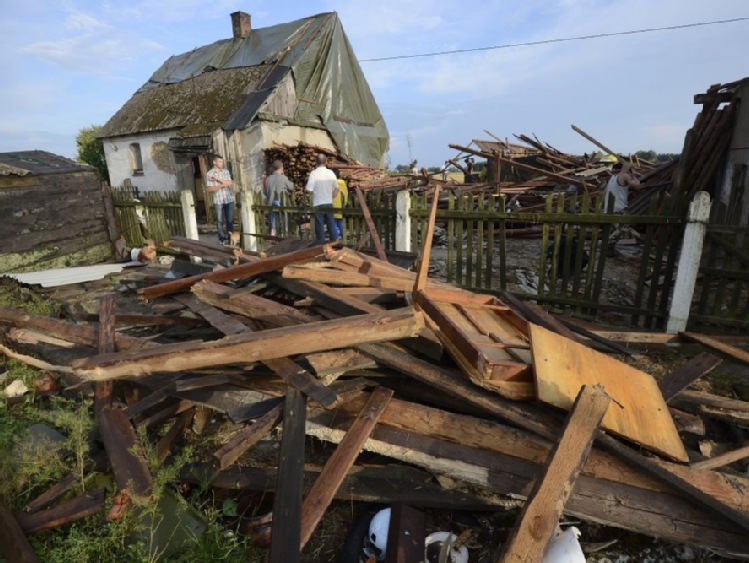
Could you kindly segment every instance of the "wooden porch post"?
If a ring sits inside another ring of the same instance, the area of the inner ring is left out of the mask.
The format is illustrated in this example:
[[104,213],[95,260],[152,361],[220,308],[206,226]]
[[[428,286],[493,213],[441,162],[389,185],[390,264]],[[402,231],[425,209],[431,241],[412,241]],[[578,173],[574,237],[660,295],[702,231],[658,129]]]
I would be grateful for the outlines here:
[[396,206],[396,240],[395,238],[396,251],[411,252],[412,247],[411,234],[411,220],[410,216],[411,196],[410,192],[406,190],[402,190],[397,193]]
[[677,269],[677,275],[670,306],[666,332],[673,334],[682,332],[686,329],[700,263],[706,231],[706,226],[709,219],[711,204],[710,197],[707,192],[697,192],[694,199],[690,204],[686,227]]
[[185,229],[185,235],[187,239],[194,240],[199,240],[194,197],[191,190],[180,190],[180,198]]
[[244,189],[236,196],[242,200],[241,209],[242,247],[249,251],[258,251],[257,236],[251,236],[258,232],[253,207],[253,191]]

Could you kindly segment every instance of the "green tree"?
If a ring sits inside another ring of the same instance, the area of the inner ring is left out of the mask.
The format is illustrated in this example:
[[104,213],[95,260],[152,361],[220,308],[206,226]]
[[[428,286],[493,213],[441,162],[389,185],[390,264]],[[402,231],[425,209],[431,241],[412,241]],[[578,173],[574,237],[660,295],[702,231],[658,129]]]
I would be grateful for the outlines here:
[[82,129],[78,133],[76,140],[78,151],[78,162],[87,164],[93,167],[101,180],[108,181],[109,175],[104,152],[104,146],[102,141],[96,137],[102,126],[93,125]]

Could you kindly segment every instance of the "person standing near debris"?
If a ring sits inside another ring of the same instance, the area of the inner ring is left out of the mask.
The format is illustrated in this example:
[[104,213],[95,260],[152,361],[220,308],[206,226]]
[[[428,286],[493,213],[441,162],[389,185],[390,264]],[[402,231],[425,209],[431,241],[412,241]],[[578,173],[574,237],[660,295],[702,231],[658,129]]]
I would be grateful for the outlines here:
[[327,226],[328,234],[331,241],[336,240],[336,229],[333,211],[333,200],[339,190],[336,175],[326,166],[327,160],[326,155],[321,153],[317,157],[317,166],[310,174],[305,190],[312,193],[312,203],[315,227],[315,237],[318,242],[325,242],[325,226]]
[[[613,206],[610,210],[615,214],[624,214],[628,208],[630,188],[635,191],[639,191],[643,188],[634,173],[632,164],[619,162],[613,166],[614,175],[609,180],[604,190],[604,199],[603,204],[605,213],[609,213],[609,206],[610,198],[613,197]],[[614,245],[622,239],[631,236],[638,238],[629,224],[613,224],[608,243],[608,255],[613,257],[619,254]]]
[[[293,193],[294,187],[293,183],[285,176],[283,162],[279,159],[275,159],[272,164],[272,168],[273,172],[267,178],[265,189],[266,191],[266,205],[280,207],[281,203],[281,197],[284,192]],[[271,236],[275,237],[278,230],[278,224],[279,212],[271,212],[269,216],[270,222],[270,232]]]
[[634,174],[632,164],[630,163],[616,163],[613,168],[614,174],[609,180],[604,191],[604,212],[609,213],[609,199],[611,195],[614,198],[613,213],[623,213],[628,206],[629,190],[630,188],[636,191],[640,191],[642,187],[639,181]]
[[348,203],[348,198],[349,194],[347,184],[341,177],[338,169],[332,169],[337,178],[338,194],[333,198],[334,217],[337,233],[337,240],[343,241],[344,237],[344,224],[342,210]]
[[465,160],[466,167],[464,177],[464,183],[469,184],[474,183],[473,173],[473,169],[474,161],[472,157],[466,157]]
[[418,168],[418,162],[417,160],[413,160],[410,167],[410,173],[413,174],[417,174],[419,173]]
[[213,202],[216,218],[219,242],[224,245],[230,244],[233,231],[234,211],[235,201],[233,183],[230,173],[224,166],[224,158],[220,155],[216,154],[213,158],[213,168],[208,171],[206,175],[206,188],[208,192],[213,194]]
[[448,178],[448,171],[451,164],[449,160],[446,160],[443,169],[441,170],[442,176],[442,180],[443,182],[447,182]]

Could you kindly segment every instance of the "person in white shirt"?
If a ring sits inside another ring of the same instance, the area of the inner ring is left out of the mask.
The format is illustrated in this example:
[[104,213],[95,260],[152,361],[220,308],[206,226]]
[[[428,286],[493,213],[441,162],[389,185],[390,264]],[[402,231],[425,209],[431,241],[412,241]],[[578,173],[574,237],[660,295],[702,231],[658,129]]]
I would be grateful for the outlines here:
[[325,242],[325,227],[327,227],[329,237],[331,241],[336,240],[337,231],[334,219],[333,201],[339,190],[336,175],[326,167],[327,159],[326,155],[321,153],[317,157],[317,167],[310,174],[305,190],[312,193],[312,205],[314,214],[315,232],[315,237],[318,242]]
[[[625,214],[628,207],[630,188],[635,191],[639,191],[643,188],[634,173],[632,164],[627,162],[623,164],[619,163],[615,164],[613,168],[614,175],[609,180],[604,190],[603,209],[605,213],[613,212],[615,214]],[[608,256],[613,257],[620,254],[615,247],[618,242],[625,238],[638,238],[639,236],[629,224],[613,224],[608,240]],[[613,198],[613,204],[610,209],[609,205],[611,198]]]

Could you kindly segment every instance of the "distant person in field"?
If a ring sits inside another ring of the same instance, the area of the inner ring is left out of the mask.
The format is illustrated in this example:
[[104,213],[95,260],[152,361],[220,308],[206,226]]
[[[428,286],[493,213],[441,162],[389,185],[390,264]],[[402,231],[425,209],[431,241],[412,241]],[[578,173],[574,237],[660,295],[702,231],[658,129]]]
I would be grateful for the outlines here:
[[[273,172],[267,178],[265,186],[266,194],[266,205],[278,207],[281,205],[281,198],[283,193],[293,194],[294,187],[293,183],[285,176],[283,162],[279,159],[275,159],[272,164],[272,168]],[[269,216],[270,222],[270,235],[274,237],[278,234],[279,212],[271,212]]]
[[326,166],[327,158],[323,153],[317,155],[317,166],[310,174],[305,190],[312,193],[312,204],[314,216],[315,232],[315,237],[318,242],[325,242],[325,227],[327,227],[329,239],[335,242],[337,233],[333,210],[333,201],[339,190],[336,175]]
[[[639,192],[642,188],[641,184],[634,172],[632,164],[619,162],[614,165],[612,170],[614,173],[607,183],[604,192],[604,199],[603,204],[605,213],[609,213],[610,208],[614,214],[625,214],[629,204],[629,189]],[[608,252],[609,256],[615,256],[619,254],[615,247],[616,243],[625,238],[638,237],[629,224],[614,224],[609,237]],[[613,208],[608,207],[613,197]]]
[[446,160],[443,167],[441,171],[442,175],[442,178],[443,182],[447,182],[449,173],[448,171],[451,164],[449,160]]
[[464,183],[469,184],[474,183],[473,173],[473,169],[474,161],[472,157],[465,157],[465,174]]
[[418,161],[414,159],[410,166],[410,174],[419,174],[418,165]]

